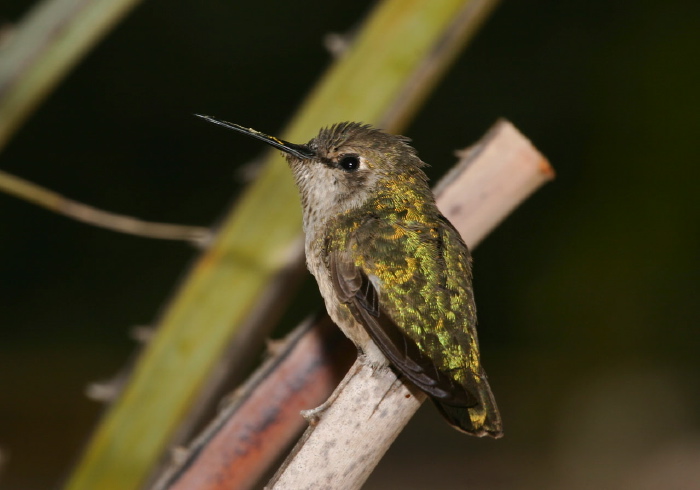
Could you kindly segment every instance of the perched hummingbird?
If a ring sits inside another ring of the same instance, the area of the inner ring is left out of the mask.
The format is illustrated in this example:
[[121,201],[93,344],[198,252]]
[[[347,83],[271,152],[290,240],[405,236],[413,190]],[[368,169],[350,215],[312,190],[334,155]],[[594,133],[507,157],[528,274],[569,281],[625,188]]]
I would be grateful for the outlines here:
[[258,139],[284,152],[301,194],[307,266],[316,279],[330,317],[356,345],[366,362],[374,366],[386,366],[388,361],[397,371],[430,396],[449,423],[461,431],[478,436],[502,437],[502,422],[480,358],[476,328],[476,312],[471,281],[471,258],[467,247],[454,227],[438,210],[420,159],[405,137],[388,134],[363,124],[346,122],[322,129],[316,137],[304,145],[294,144],[232,123],[198,115],[209,121]]

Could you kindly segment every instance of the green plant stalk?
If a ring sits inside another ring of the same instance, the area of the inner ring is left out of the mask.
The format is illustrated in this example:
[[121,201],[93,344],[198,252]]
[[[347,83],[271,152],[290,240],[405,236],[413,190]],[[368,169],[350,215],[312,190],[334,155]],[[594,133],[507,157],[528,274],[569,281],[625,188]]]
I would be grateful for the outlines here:
[[[222,353],[268,283],[287,263],[300,232],[301,219],[297,193],[285,163],[278,155],[270,155],[259,178],[248,188],[223,224],[215,241],[196,263],[162,315],[156,335],[141,356],[130,381],[119,399],[102,420],[68,484],[68,489],[133,489],[143,485],[149,473],[162,456],[180,421],[185,417]],[[404,90],[419,70],[425,70],[424,60],[440,52],[439,46],[457,18],[470,8],[490,10],[496,1],[441,0],[432,2],[397,0],[387,0],[378,5],[366,22],[350,50],[329,69],[282,136],[287,140],[305,142],[322,126],[344,120],[359,120],[375,124],[383,119],[388,110],[395,109],[398,97],[405,97]],[[469,36],[463,36],[460,45],[444,52],[436,70],[422,82],[433,84]],[[408,106],[416,104],[423,98],[415,96]],[[400,130],[397,124],[386,129]]]
[[141,0],[44,0],[36,5],[15,28],[6,44],[0,47],[0,151],[15,131],[47,95],[82,57],[132,8]]

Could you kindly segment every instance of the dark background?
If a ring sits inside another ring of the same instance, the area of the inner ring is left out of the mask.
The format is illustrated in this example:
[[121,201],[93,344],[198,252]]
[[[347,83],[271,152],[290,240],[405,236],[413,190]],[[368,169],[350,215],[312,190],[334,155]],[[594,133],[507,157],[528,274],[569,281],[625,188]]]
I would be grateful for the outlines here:
[[[483,356],[505,421],[506,437],[498,442],[457,435],[427,403],[385,458],[366,488],[593,488],[682,489],[700,485],[699,318],[700,142],[700,1],[505,0],[406,130],[436,179],[455,161],[451,151],[476,141],[499,116],[511,119],[548,157],[559,175],[496,230],[475,253],[475,278]],[[0,157],[0,168],[95,206],[152,220],[207,225],[216,221],[242,187],[238,170],[262,149],[244,138],[230,138],[191,116],[193,112],[209,113],[275,134],[283,126],[330,60],[321,43],[324,34],[350,30],[374,2],[331,2],[315,0],[255,2],[150,0],[143,3],[89,54],[17,133]],[[0,444],[5,462],[0,479],[6,488],[31,490],[55,486],[66,476],[102,409],[83,395],[87,384],[116,374],[136,349],[128,334],[132,326],[151,322],[196,253],[186,245],[124,236],[71,221],[5,195],[0,195]],[[0,22],[17,22],[34,1],[3,0]],[[321,304],[314,293],[301,313]],[[286,316],[287,325],[299,319],[299,312]]]

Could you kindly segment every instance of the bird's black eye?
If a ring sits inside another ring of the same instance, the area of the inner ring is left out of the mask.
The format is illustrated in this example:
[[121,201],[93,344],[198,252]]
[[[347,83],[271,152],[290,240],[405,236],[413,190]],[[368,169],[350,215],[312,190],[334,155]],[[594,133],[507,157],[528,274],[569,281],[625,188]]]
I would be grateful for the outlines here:
[[339,164],[341,168],[347,171],[353,171],[357,170],[360,166],[360,158],[356,155],[346,155],[340,158]]

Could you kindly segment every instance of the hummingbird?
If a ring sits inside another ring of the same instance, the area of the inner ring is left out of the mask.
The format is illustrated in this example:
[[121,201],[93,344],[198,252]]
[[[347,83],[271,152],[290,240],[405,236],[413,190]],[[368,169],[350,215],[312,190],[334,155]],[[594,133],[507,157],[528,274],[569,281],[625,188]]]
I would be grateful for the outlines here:
[[206,120],[265,142],[283,152],[295,179],[301,198],[307,267],[316,279],[330,317],[356,346],[363,360],[375,368],[389,365],[430,397],[447,422],[460,431],[477,436],[502,437],[501,418],[481,361],[476,328],[477,319],[472,284],[471,255],[458,230],[439,212],[423,169],[425,165],[406,137],[389,134],[362,123],[343,122],[324,128],[306,144],[296,144],[229,122],[197,114]]

